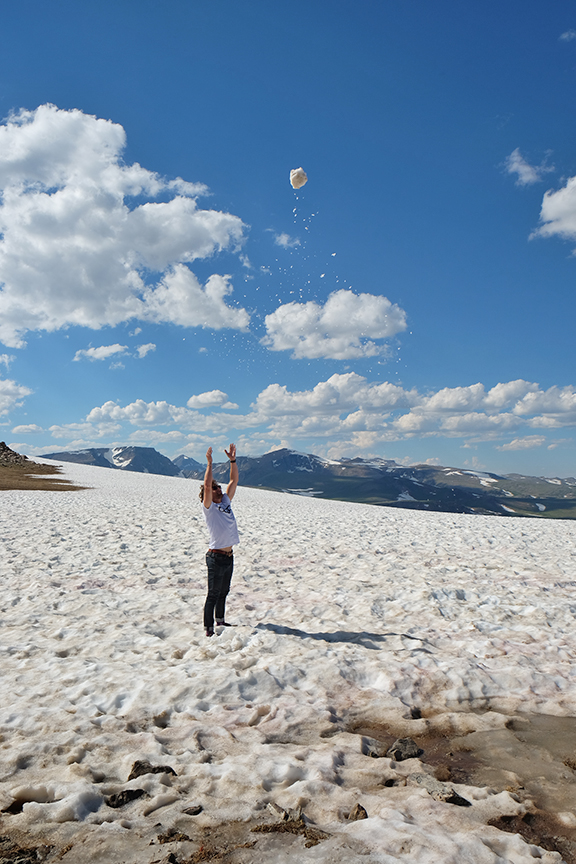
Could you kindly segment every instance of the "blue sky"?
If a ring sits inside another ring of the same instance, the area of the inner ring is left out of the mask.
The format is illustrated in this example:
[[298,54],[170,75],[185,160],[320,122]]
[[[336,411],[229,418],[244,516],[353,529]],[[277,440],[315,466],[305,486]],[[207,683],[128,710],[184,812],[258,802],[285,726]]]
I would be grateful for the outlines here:
[[[371,456],[552,476],[575,475],[576,151],[576,8],[569,2],[341,2],[287,2],[101,0],[97,3],[23,1],[3,4],[0,73],[0,438],[28,454],[133,443],[202,459],[208,443],[219,449],[233,439],[242,453],[258,454],[283,445],[325,456]],[[294,192],[288,172],[302,165],[310,180]]]

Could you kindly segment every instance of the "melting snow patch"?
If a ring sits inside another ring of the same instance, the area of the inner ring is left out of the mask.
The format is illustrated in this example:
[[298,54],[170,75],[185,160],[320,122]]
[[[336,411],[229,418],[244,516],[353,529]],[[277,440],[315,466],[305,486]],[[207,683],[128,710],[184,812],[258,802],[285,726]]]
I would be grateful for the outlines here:
[[[138,860],[152,860],[149,838],[158,822],[187,833],[188,818],[207,831],[227,823],[250,825],[269,818],[269,802],[290,813],[305,805],[305,816],[328,836],[310,849],[289,834],[258,840],[256,850],[239,852],[238,860],[288,864],[406,860],[439,864],[505,860],[520,864],[561,859],[487,824],[489,820],[524,814],[525,804],[490,786],[457,785],[455,792],[473,805],[467,809],[435,799],[429,789],[408,784],[410,774],[431,774],[432,768],[415,758],[401,762],[366,755],[355,724],[395,724],[418,744],[432,723],[448,736],[505,729],[510,715],[549,714],[561,720],[576,717],[574,597],[575,523],[568,520],[529,520],[387,508],[313,498],[314,489],[292,490],[297,496],[239,486],[233,505],[243,540],[235,551],[235,572],[225,616],[233,625],[206,639],[202,625],[207,537],[198,497],[198,481],[64,463],[64,476],[86,489],[75,492],[4,491],[0,565],[4,625],[1,629],[2,687],[0,723],[3,751],[0,798],[3,835],[12,829],[28,836],[64,831],[77,864],[90,862],[88,842],[114,833],[114,856],[99,856],[110,864],[135,859],[138,841],[147,849]],[[135,762],[148,762],[155,770],[129,780]],[[369,816],[356,823],[344,818],[359,803]],[[562,800],[559,812],[576,812],[572,801]],[[567,770],[560,762],[552,784]],[[122,807],[107,804],[124,793]],[[406,491],[398,500],[416,500]]]

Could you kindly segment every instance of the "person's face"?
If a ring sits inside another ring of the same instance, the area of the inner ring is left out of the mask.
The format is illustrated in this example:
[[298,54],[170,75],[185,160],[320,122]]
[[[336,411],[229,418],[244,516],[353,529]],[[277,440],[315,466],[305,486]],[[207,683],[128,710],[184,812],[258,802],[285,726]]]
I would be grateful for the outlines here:
[[212,483],[212,500],[217,504],[221,502],[223,493],[220,485],[216,483]]

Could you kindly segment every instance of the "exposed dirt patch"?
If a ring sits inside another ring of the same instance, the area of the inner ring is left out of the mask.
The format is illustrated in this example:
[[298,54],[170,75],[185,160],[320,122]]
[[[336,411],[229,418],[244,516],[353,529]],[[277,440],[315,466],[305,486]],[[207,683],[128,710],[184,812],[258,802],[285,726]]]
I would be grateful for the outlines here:
[[328,839],[328,834],[306,824],[302,818],[297,820],[290,820],[277,822],[270,824],[259,825],[251,829],[253,833],[288,833],[298,835],[302,835],[306,837],[305,847],[309,848],[318,844],[321,840]]
[[34,847],[30,846],[24,847],[7,836],[0,836],[0,864],[37,864],[37,862],[43,860],[50,852],[52,847],[43,845]]
[[504,816],[489,821],[489,824],[503,831],[520,834],[529,843],[534,844],[549,851],[559,852],[566,864],[574,864],[576,860],[576,843],[574,837],[567,836],[565,827],[549,814],[543,811],[537,810],[520,816]]
[[[436,780],[475,786],[489,786],[497,790],[512,792],[522,800],[535,802],[524,816],[512,817],[504,816],[489,823],[502,830],[520,834],[529,842],[548,850],[560,852],[566,864],[576,864],[576,830],[563,823],[556,815],[565,811],[576,812],[576,718],[541,715],[518,715],[509,719],[505,728],[452,736],[440,733],[414,736],[414,740],[423,751],[419,761],[433,767]],[[354,725],[349,731],[375,739],[387,748],[391,746],[399,731],[391,726],[376,724]]]
[[0,490],[35,490],[58,491],[76,491],[87,487],[76,486],[66,479],[56,477],[61,473],[61,469],[57,467],[26,461],[27,462],[7,465],[0,463]]

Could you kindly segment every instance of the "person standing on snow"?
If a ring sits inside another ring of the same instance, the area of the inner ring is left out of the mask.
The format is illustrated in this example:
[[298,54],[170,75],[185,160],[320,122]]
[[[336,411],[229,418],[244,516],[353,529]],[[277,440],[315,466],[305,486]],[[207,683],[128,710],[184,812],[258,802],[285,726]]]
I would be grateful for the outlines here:
[[225,453],[230,462],[230,480],[224,494],[220,486],[212,477],[212,446],[206,452],[207,466],[203,484],[200,488],[199,496],[203,506],[203,512],[209,534],[209,547],[206,557],[208,584],[208,590],[204,610],[204,624],[206,636],[214,636],[214,616],[216,626],[229,626],[225,620],[225,610],[226,598],[229,593],[234,561],[232,547],[239,542],[238,529],[231,505],[238,483],[239,475],[236,459],[236,446],[232,443]]

